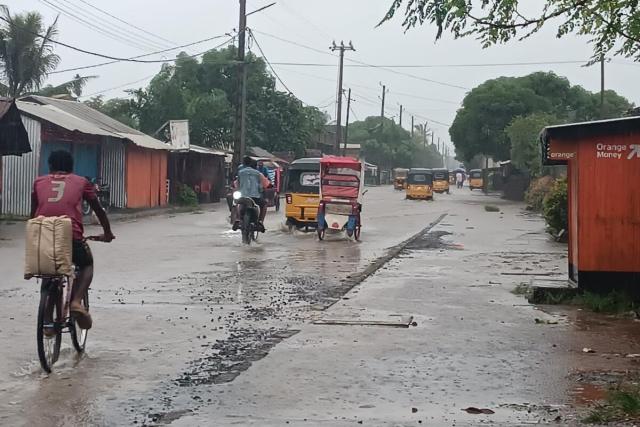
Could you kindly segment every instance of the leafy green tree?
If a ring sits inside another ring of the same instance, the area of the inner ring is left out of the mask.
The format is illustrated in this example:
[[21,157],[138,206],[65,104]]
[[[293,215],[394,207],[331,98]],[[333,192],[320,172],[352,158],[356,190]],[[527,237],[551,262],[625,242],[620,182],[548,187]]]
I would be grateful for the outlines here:
[[97,78],[99,76],[81,76],[76,74],[73,79],[69,81],[56,86],[48,85],[36,92],[39,95],[51,97],[61,97],[71,99],[78,99],[82,94],[84,88],[89,80]]
[[104,101],[104,96],[100,95],[83,102],[92,108],[93,108],[131,127],[136,129],[139,127],[137,121],[132,112],[132,100],[121,98],[114,98]]
[[382,122],[379,116],[374,116],[352,123],[349,128],[349,143],[361,143],[362,154],[367,161],[377,165],[383,169],[389,169],[399,167],[442,167],[442,157],[438,154],[435,146],[424,143],[424,138],[416,132],[413,140],[408,131],[404,129],[391,120],[386,118]]
[[506,127],[505,132],[509,139],[511,144],[511,159],[514,165],[520,169],[527,170],[534,176],[539,176],[542,170],[539,136],[540,131],[546,126],[557,124],[559,120],[555,116],[544,113],[535,113],[530,115],[517,117]]
[[[230,148],[233,142],[233,125],[235,106],[237,102],[237,82],[236,47],[229,47],[225,49],[208,51],[199,62],[183,53],[178,56],[175,65],[165,65],[146,88],[133,91],[134,99],[130,105],[131,113],[137,120],[142,131],[152,133],[170,119],[189,119],[192,141],[197,144],[219,148]],[[318,132],[326,122],[324,114],[314,107],[306,107],[293,96],[276,90],[274,78],[268,73],[263,60],[250,53],[246,56],[248,62],[247,95],[247,145],[259,146],[270,151],[292,151],[300,155],[313,135]]]
[[[54,45],[52,41],[57,35],[57,19],[47,28],[43,23],[42,16],[36,12],[30,12],[22,14],[11,15],[8,8],[0,4],[0,12],[2,19],[0,27],[0,69],[1,75],[0,94],[11,97],[17,97],[26,93],[38,91],[44,82],[48,74],[56,68],[60,61],[60,57],[53,52]],[[43,38],[38,37],[37,34],[43,34]]]
[[479,2],[456,0],[393,0],[390,9],[381,22],[388,21],[405,6],[403,26],[407,29],[427,23],[437,28],[436,39],[440,38],[445,31],[450,31],[457,38],[472,36],[480,40],[484,47],[507,42],[513,39],[522,40],[534,34],[546,25],[554,25],[559,38],[569,34],[590,35],[594,50],[592,61],[598,61],[606,53],[611,51],[615,54],[640,60],[640,17],[637,0],[545,0],[537,3],[537,12],[532,14],[522,11],[522,3],[517,0],[484,0]]
[[469,161],[475,156],[480,154],[492,157],[497,160],[509,159],[511,152],[511,143],[505,131],[515,117],[526,116],[536,113],[545,113],[553,115],[562,121],[580,121],[621,116],[632,105],[624,98],[611,91],[606,91],[604,109],[600,109],[600,95],[592,93],[579,86],[572,86],[566,78],[557,76],[553,73],[538,72],[522,77],[502,77],[484,82],[469,92],[463,101],[462,107],[458,112],[450,129],[450,135],[456,147],[456,153],[461,160]]

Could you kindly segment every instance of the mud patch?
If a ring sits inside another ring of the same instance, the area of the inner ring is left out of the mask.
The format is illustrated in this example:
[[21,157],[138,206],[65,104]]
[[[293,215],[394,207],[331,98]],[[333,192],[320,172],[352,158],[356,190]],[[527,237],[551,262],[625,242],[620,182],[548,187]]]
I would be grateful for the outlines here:
[[232,332],[227,339],[217,341],[208,349],[202,349],[206,355],[192,362],[189,370],[181,375],[175,382],[179,387],[186,387],[226,383],[232,381],[239,375],[250,367],[252,363],[265,357],[273,347],[283,340],[292,336],[299,332],[298,330],[259,330],[239,329]]
[[440,230],[426,232],[420,235],[406,246],[404,252],[410,251],[431,250],[459,250],[463,248],[460,245],[444,240],[443,237],[453,235],[451,232]]

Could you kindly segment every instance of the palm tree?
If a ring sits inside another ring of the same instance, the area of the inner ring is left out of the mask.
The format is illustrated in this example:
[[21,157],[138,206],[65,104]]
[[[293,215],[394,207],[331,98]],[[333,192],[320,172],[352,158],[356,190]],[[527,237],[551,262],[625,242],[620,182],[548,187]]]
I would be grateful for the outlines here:
[[30,12],[23,14],[11,15],[8,8],[4,5],[0,5],[0,66],[1,79],[0,94],[11,97],[17,97],[25,93],[39,90],[48,74],[56,68],[60,61],[60,57],[53,52],[54,44],[52,40],[57,34],[57,17],[52,25],[45,29],[41,15],[36,12]]

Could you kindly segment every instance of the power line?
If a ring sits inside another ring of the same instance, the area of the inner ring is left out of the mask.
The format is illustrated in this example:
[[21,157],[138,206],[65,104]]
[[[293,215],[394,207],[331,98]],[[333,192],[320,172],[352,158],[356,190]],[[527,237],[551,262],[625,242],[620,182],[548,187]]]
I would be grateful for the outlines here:
[[136,29],[154,37],[165,42],[169,43],[169,45],[176,43],[156,34],[150,32],[117,17],[104,10],[103,10],[92,4],[84,0],[78,0],[81,2],[100,12],[117,20]]
[[[153,47],[154,49],[163,48],[176,44],[177,43],[172,43],[168,44],[164,42],[158,42],[158,41],[143,35],[133,33],[130,28],[124,27],[118,24],[112,23],[104,20],[104,18],[89,10],[69,0],[61,0],[70,6],[72,10],[80,13],[89,19],[94,19],[106,26],[111,30],[112,28],[124,33],[131,37],[135,36],[138,39],[142,41],[147,45]],[[59,0],[53,0],[58,4],[59,4]]]
[[[138,83],[147,79],[155,76],[156,74],[155,72],[154,74],[138,80],[133,82],[126,83],[118,86],[92,93],[88,95],[84,95],[83,97],[88,97],[118,89]],[[205,54],[210,51],[209,50],[193,55],[186,56],[188,58],[194,58]],[[232,38],[227,40],[223,43],[213,48],[214,49],[218,48],[227,44],[233,40]],[[175,62],[178,58],[170,60],[166,60],[163,62]]]
[[[166,60],[143,60],[128,58],[122,58],[91,51],[73,46],[69,44],[55,40],[32,31],[24,27],[19,27],[21,30],[41,39],[45,39],[54,44],[62,46],[73,50],[85,54],[121,62],[150,63],[159,63],[174,62],[176,59]],[[234,37],[231,38],[219,45],[209,50],[218,48],[234,40]],[[0,15],[0,20],[4,21],[11,24],[11,21],[1,16]],[[197,57],[209,51],[206,51],[198,54],[187,56],[190,57]],[[140,57],[145,56],[149,56],[147,55],[140,55]],[[222,35],[216,38],[224,37]]]
[[135,59],[151,56],[158,54],[167,52],[192,46],[206,42],[222,38],[227,35],[221,35],[217,36],[211,37],[183,45],[161,50],[124,59],[120,59],[86,66],[82,66],[60,70],[56,70],[48,74],[57,74],[67,72],[93,68],[116,63],[124,61],[131,61]]
[[127,87],[147,80],[154,77],[157,74],[155,73],[141,79],[131,82],[127,83],[117,86],[106,89],[91,93],[91,94],[81,96],[86,98],[101,94],[115,90]]
[[289,93],[289,94],[293,95],[293,93],[282,80],[268,60],[258,41],[252,31],[249,28],[249,33],[253,39],[261,54],[263,59],[269,67],[273,73],[276,78]]
[[[431,68],[459,68],[482,67],[526,66],[539,65],[552,65],[575,64],[583,64],[587,61],[579,61],[551,61],[529,62],[499,63],[478,63],[456,64],[375,64],[358,63],[354,64],[346,64],[345,67],[354,68],[368,68],[372,67],[381,68],[422,68],[426,69]],[[312,67],[335,67],[335,64],[323,63],[284,62],[273,62],[274,65],[289,66]]]
[[298,17],[306,22],[316,29],[319,32],[328,37],[328,39],[334,39],[334,37],[325,31],[313,22],[305,17],[304,14],[302,14],[298,12],[292,7],[282,0],[280,0],[280,4],[291,14]]
[[99,27],[94,23],[92,23],[78,16],[72,12],[70,12],[64,8],[51,2],[53,0],[38,0],[43,4],[48,6],[55,11],[63,14],[71,19],[92,30],[102,34],[111,39],[132,47],[142,50],[149,50],[149,47],[129,39],[105,29]]
[[[471,88],[439,81],[407,73],[394,70],[394,69],[382,66],[378,66],[360,61],[347,58],[347,61],[372,68],[384,70],[396,74],[401,75],[423,81],[463,90],[468,90]],[[316,52],[328,55],[335,56],[335,55],[329,53],[303,44],[270,34],[256,30],[253,31],[272,38]]]

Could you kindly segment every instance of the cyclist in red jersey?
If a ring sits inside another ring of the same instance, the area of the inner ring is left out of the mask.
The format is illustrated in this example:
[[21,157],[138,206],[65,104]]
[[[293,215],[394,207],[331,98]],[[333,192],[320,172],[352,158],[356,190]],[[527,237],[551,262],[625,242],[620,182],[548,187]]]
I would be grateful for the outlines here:
[[31,218],[42,216],[48,217],[57,216],[66,216],[71,219],[73,230],[73,262],[79,270],[74,284],[70,306],[70,312],[77,320],[80,327],[84,329],[90,329],[92,325],[92,318],[82,305],[82,297],[90,286],[93,276],[93,258],[89,247],[84,238],[83,218],[81,206],[83,199],[87,201],[100,221],[104,234],[98,239],[105,242],[111,242],[115,237],[112,232],[108,218],[98,199],[93,186],[86,178],[73,174],[73,158],[69,152],[62,150],[51,152],[48,160],[50,173],[44,176],[38,177],[33,184]]

